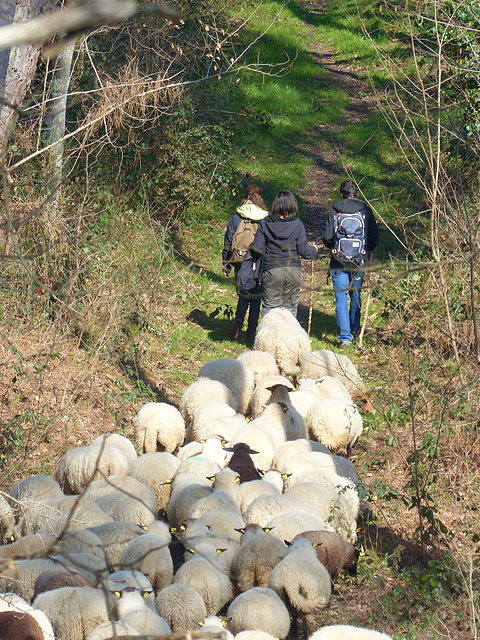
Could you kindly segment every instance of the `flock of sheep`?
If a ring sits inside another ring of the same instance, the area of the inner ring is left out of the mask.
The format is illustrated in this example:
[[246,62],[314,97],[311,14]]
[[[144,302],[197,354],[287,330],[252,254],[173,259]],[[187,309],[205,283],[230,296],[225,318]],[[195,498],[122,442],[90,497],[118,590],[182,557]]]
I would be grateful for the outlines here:
[[389,635],[342,624],[315,629],[315,616],[328,605],[334,581],[343,569],[355,574],[358,555],[355,545],[358,515],[369,508],[359,494],[360,480],[348,456],[363,429],[359,409],[373,412],[372,399],[349,357],[326,350],[313,351],[307,334],[289,312],[279,308],[266,314],[259,325],[253,350],[242,353],[237,359],[222,359],[206,363],[181,398],[178,408],[165,403],[144,404],[133,420],[137,450],[125,436],[105,433],[89,445],[65,451],[53,476],[31,476],[19,482],[0,498],[0,640],[101,640],[113,637],[163,636],[173,633],[228,640],[282,640],[295,632],[298,616],[310,640],[388,640]]

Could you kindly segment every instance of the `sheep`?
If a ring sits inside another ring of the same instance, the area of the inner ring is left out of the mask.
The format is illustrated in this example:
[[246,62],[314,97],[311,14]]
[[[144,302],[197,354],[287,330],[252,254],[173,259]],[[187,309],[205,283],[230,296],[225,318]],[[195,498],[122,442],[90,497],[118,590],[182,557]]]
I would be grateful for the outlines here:
[[331,594],[331,581],[328,572],[318,559],[314,548],[309,540],[299,537],[292,543],[287,554],[276,566],[272,571],[270,575],[268,586],[276,592],[285,603],[293,615],[303,614],[307,629],[313,621],[313,616],[328,605]]
[[69,586],[77,586],[81,587],[92,586],[83,573],[71,567],[58,566],[47,570],[39,574],[35,582],[32,600],[42,593],[47,591]]
[[235,636],[235,640],[275,640],[274,636],[266,632],[258,630],[247,630],[241,632]]
[[[307,437],[307,426],[303,417],[296,409],[290,401],[289,391],[293,388],[289,385],[285,385],[282,383],[269,386],[266,390],[271,392],[271,396],[267,401],[266,405],[273,403],[277,403],[282,406],[286,413],[287,419],[285,427],[287,440],[294,440]],[[265,414],[265,408],[261,415]]]
[[65,493],[70,495],[80,493],[87,483],[104,475],[108,476],[116,474],[127,474],[128,460],[120,449],[114,445],[103,442],[92,444],[86,447],[79,447],[68,450],[62,456],[54,473],[54,477],[58,482]]
[[66,568],[70,567],[76,569],[84,575],[90,584],[94,584],[104,577],[108,574],[108,569],[105,560],[92,553],[84,552],[82,553],[75,553],[58,556],[53,556],[52,559],[56,561],[58,565]]
[[176,476],[184,472],[190,472],[196,475],[198,479],[203,481],[205,479],[216,474],[220,470],[220,466],[213,460],[201,454],[199,455],[188,458],[181,462],[177,470]]
[[98,625],[109,620],[109,606],[101,591],[90,587],[65,587],[42,593],[35,600],[32,606],[43,611],[51,622],[56,637],[66,640],[85,640]]
[[57,537],[53,534],[29,534],[7,545],[0,546],[0,570],[7,564],[9,565],[11,559],[28,559],[33,557],[46,556],[56,546]]
[[118,621],[110,621],[99,624],[89,635],[86,640],[110,640],[113,638],[137,636],[141,635],[136,629],[124,622]]
[[282,384],[290,390],[294,390],[295,388],[287,377],[279,375],[271,375],[262,379],[256,386],[252,395],[250,411],[250,417],[254,419],[260,416],[272,395],[270,388],[274,385]]
[[237,431],[232,440],[229,449],[232,450],[240,443],[247,445],[251,451],[256,452],[251,454],[251,458],[255,467],[261,469],[267,470],[271,468],[276,449],[281,442],[277,442],[277,435],[275,432],[275,427],[279,430],[283,429],[282,424],[277,421],[277,425],[273,424],[276,418],[267,418],[266,415],[260,423],[253,420]]
[[303,532],[294,538],[293,541],[298,537],[303,537],[309,540],[312,544],[316,544],[315,550],[319,561],[325,566],[333,582],[335,580],[342,569],[346,570],[350,575],[357,576],[357,564],[360,553],[353,545],[341,538],[341,536],[334,532],[324,531],[319,531],[307,531]]
[[106,585],[110,592],[121,591],[127,587],[134,588],[140,593],[146,604],[150,609],[155,610],[155,596],[153,586],[145,575],[139,571],[133,570],[122,570],[111,573],[108,577]]
[[227,628],[235,635],[246,630],[258,630],[266,632],[281,640],[287,636],[290,628],[290,617],[287,608],[275,591],[269,588],[261,587],[255,587],[238,595],[229,606],[227,614],[228,621]]
[[200,440],[199,432],[204,424],[212,420],[222,417],[231,417],[237,415],[237,412],[228,404],[224,402],[210,402],[200,405],[194,410],[192,418],[186,433],[185,439],[187,443]]
[[156,597],[155,604],[157,613],[165,619],[170,627],[173,633],[182,633],[196,629],[200,621],[205,619],[207,615],[205,604],[203,598],[193,586],[178,582],[165,587]]
[[263,528],[256,524],[249,524],[245,527],[240,546],[235,555],[232,564],[232,575],[236,582],[238,590],[242,592],[254,587],[267,587],[270,574],[273,569],[287,553],[288,549],[282,541],[268,534]]
[[44,640],[44,635],[37,621],[27,612],[20,613],[12,611],[4,611],[0,613],[0,638],[3,640]]
[[213,436],[220,436],[227,443],[231,442],[232,439],[237,430],[247,424],[246,417],[237,413],[230,416],[221,416],[215,419],[210,420],[200,425],[197,431],[197,439],[200,441],[206,440]]
[[318,470],[322,472],[329,471],[350,479],[356,486],[362,483],[352,463],[342,457],[315,451],[310,452],[298,453],[287,459],[280,465],[276,468],[282,473],[289,474],[285,481],[285,489],[297,482],[299,477],[312,470]]
[[237,413],[238,405],[232,393],[227,386],[220,382],[212,379],[204,378],[195,381],[189,385],[182,395],[179,405],[179,409],[184,419],[187,428],[189,426],[196,408],[201,405],[210,402],[223,402],[231,406]]
[[194,548],[200,543],[204,541],[213,545],[217,550],[222,548],[222,552],[218,557],[221,564],[224,568],[226,572],[230,572],[232,561],[237,549],[237,545],[231,537],[212,532],[208,526],[200,518],[193,518],[186,521],[178,530],[177,534],[180,541],[185,549],[184,558],[186,562],[194,555],[188,550]]
[[137,454],[134,446],[130,440],[126,437],[120,434],[114,433],[107,433],[99,436],[93,440],[91,444],[97,444],[108,443],[109,445],[113,445],[119,448],[122,452],[126,458],[129,463],[137,458]]
[[213,492],[213,487],[205,485],[206,477],[204,482],[190,472],[181,472],[175,476],[173,483],[172,494],[167,509],[167,517],[172,526],[179,527],[187,518],[191,517],[191,510],[194,504],[200,499],[209,495]]
[[229,453],[223,447],[226,443],[220,435],[214,435],[202,442],[192,441],[183,447],[179,453],[178,458],[181,462],[186,459],[200,455],[208,458],[217,464],[220,468],[224,468],[227,464],[229,457]]
[[[0,612],[12,612],[21,615],[27,613],[33,618],[40,628],[42,634],[40,637],[41,640],[54,640],[54,632],[51,624],[46,615],[41,611],[34,608],[25,600],[16,594],[12,593],[0,593]],[[10,633],[5,635],[6,640],[15,639]],[[25,638],[21,636],[18,640],[25,640]]]
[[310,407],[321,399],[321,397],[316,388],[308,388],[300,387],[289,391],[289,401],[299,414],[305,419],[306,416]]
[[0,493],[0,544],[5,544],[16,539],[15,520],[14,513],[10,505],[4,497]]
[[309,640],[392,640],[391,636],[374,630],[346,625],[330,625],[316,630],[309,638]]
[[11,591],[17,594],[29,602],[31,602],[33,595],[35,582],[37,578],[43,571],[53,568],[58,565],[51,559],[39,558],[37,559],[19,560],[2,569],[0,576],[0,592],[4,592]]
[[241,535],[243,535],[237,531],[245,526],[244,519],[231,511],[223,509],[214,509],[203,514],[201,519],[209,528],[211,532],[226,536],[232,538],[237,545],[240,543]]
[[356,443],[363,430],[363,420],[357,408],[351,401],[340,398],[324,398],[312,405],[307,413],[306,422],[310,437],[322,443],[334,453],[341,451],[349,455],[353,447]]
[[346,541],[352,543],[356,541],[356,520],[348,503],[345,498],[333,489],[313,482],[311,483],[297,483],[285,491],[284,496],[298,499],[307,502],[316,508],[324,517],[327,521],[331,523],[337,533]]
[[322,518],[315,517],[315,516],[292,512],[292,513],[281,514],[274,517],[267,522],[266,528],[270,530],[272,536],[282,540],[293,540],[296,535],[308,530],[319,530],[334,531],[333,527]]
[[[358,517],[360,510],[360,497],[356,485],[349,479],[328,470],[324,470],[315,468],[306,471],[295,479],[295,483],[301,483],[314,482],[333,489],[346,500],[351,510],[352,514],[355,519]],[[284,482],[288,485],[286,490],[291,486],[290,482],[292,477],[290,474]]]
[[339,379],[344,385],[350,394],[354,402],[360,405],[365,412],[376,413],[372,403],[373,397],[368,391],[356,368],[350,358],[344,354],[339,353],[335,353],[329,350],[318,350],[311,352],[305,356],[301,364],[299,377],[304,378],[312,378],[316,379],[327,375]]
[[195,555],[178,570],[174,578],[174,583],[179,583],[188,584],[194,587],[200,594],[204,600],[206,608],[207,615],[216,615],[219,610],[228,602],[233,598],[233,588],[228,575],[218,560],[216,547],[206,542],[201,542],[195,549]]
[[228,467],[239,474],[240,483],[244,483],[256,479],[261,479],[261,475],[256,468],[250,455],[259,452],[253,451],[247,443],[239,442],[226,450],[233,452],[233,454],[228,462]]
[[265,326],[261,329],[257,330],[254,343],[254,350],[261,350],[271,353],[274,357],[278,366],[281,375],[287,377],[292,377],[299,374],[302,361],[311,351],[311,346],[308,334],[299,324],[288,324],[286,329],[286,323],[272,323]]
[[143,573],[149,580],[154,588],[156,593],[167,585],[171,584],[173,575],[173,564],[168,545],[171,539],[170,534],[167,537],[154,531],[150,531],[129,543],[122,552],[120,559],[120,568],[128,570],[137,570]]
[[273,355],[264,351],[256,350],[247,350],[239,355],[236,359],[247,365],[254,375],[254,387],[256,387],[261,380],[268,376],[279,375],[279,370]]
[[99,479],[92,482],[85,488],[84,495],[95,501],[99,498],[102,498],[108,494],[121,492],[125,495],[134,494],[142,499],[144,503],[148,504],[152,511],[157,511],[157,503],[156,498],[151,488],[145,483],[132,476],[116,474],[108,477]]
[[170,453],[164,452],[154,452],[144,454],[128,465],[128,475],[136,479],[140,482],[148,486],[153,492],[156,498],[158,511],[161,513],[165,513],[171,493],[171,481],[178,469],[180,463],[178,459]]
[[164,451],[168,453],[172,453],[176,452],[183,442],[185,437],[185,424],[183,416],[177,408],[172,405],[165,403],[151,402],[142,406],[133,420],[135,435],[137,446],[141,454],[159,451]]
[[192,506],[191,518],[199,518],[207,511],[215,509],[223,509],[231,511],[241,517],[239,502],[240,498],[239,491],[239,485],[240,479],[239,474],[227,467],[214,475],[213,490],[211,494],[200,499]]
[[131,522],[112,522],[88,529],[102,540],[102,547],[104,551],[105,559],[109,571],[115,571],[119,569],[121,553],[128,544],[146,532],[146,531],[136,524]]
[[[352,399],[351,395],[341,380],[332,376],[325,375],[315,381],[315,385],[317,392],[321,398],[343,398],[351,401]],[[302,385],[302,379],[298,382]]]
[[210,638],[214,638],[217,640],[234,640],[233,634],[225,628],[226,621],[222,621],[218,616],[210,616],[206,618],[204,622],[199,624],[202,626],[201,633],[202,640],[207,640]]
[[250,368],[245,364],[237,359],[222,358],[208,362],[201,367],[198,373],[198,380],[205,378],[218,381],[224,384],[231,392],[235,400],[235,408],[238,413],[245,414],[248,408],[254,387],[254,376]]
[[328,513],[326,516],[317,509],[316,506],[304,500],[285,495],[272,495],[262,494],[252,502],[243,516],[246,524],[254,523],[264,527],[275,516],[287,513],[295,513],[309,515],[313,516],[322,521],[327,519]]
[[105,558],[105,553],[101,538],[88,529],[86,530],[71,530],[63,532],[61,536],[55,544],[56,549],[62,554],[87,552],[95,554],[104,560]]
[[282,324],[280,323],[295,325],[299,325],[298,321],[291,312],[290,310],[283,307],[276,307],[278,308],[271,309],[264,314],[259,324],[258,329],[259,330],[270,324]]
[[133,587],[125,587],[123,590],[114,592],[118,599],[115,604],[115,607],[119,620],[128,624],[139,631],[141,635],[166,635],[172,633],[165,619],[160,616],[154,611],[148,607],[139,591]]
[[273,462],[274,469],[278,470],[282,468],[283,462],[297,453],[304,453],[308,451],[318,451],[329,454],[331,453],[328,448],[321,443],[304,438],[291,441],[288,441],[283,444],[277,449]]
[[[115,521],[134,522],[141,527],[151,525],[157,518],[158,514],[157,503],[153,492],[151,492],[151,499],[148,505],[143,498],[138,495],[133,494],[127,495],[121,492],[114,493],[110,493],[95,500],[96,504]],[[152,509],[152,500],[155,507]]]
[[53,478],[43,475],[34,475],[20,481],[11,487],[10,492],[10,501],[17,520],[21,518],[25,511],[29,509],[39,501],[64,496],[63,492],[57,481]]

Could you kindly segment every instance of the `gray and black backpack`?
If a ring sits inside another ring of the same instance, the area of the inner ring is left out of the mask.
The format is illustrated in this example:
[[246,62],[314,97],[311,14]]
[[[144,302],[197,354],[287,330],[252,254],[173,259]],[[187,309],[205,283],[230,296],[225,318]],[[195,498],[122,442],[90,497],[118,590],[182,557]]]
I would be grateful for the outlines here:
[[335,259],[342,263],[349,264],[360,265],[365,257],[365,215],[359,212],[350,213],[340,212],[335,215],[334,226],[334,245],[333,252]]

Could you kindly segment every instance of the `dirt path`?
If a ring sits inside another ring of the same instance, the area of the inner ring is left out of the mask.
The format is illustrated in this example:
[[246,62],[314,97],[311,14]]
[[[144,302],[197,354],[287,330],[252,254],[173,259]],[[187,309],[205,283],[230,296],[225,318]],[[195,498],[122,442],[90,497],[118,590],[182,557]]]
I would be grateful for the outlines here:
[[[325,82],[324,70],[328,72],[329,81],[343,89],[349,98],[349,104],[335,125],[318,124],[308,132],[309,138],[308,144],[298,144],[298,150],[313,159],[314,163],[306,175],[307,185],[298,191],[303,200],[304,222],[308,238],[320,247],[320,257],[327,256],[327,251],[321,248],[321,236],[332,200],[339,196],[335,193],[340,177],[349,178],[342,162],[343,155],[350,145],[344,133],[344,128],[349,125],[360,123],[372,116],[375,107],[368,84],[361,78],[361,74],[346,62],[335,61],[332,51],[319,42],[313,22],[317,16],[325,11],[329,0],[317,0],[303,4],[303,17],[306,23],[312,24],[310,31],[312,36],[309,40],[307,49],[318,66],[319,74],[311,79],[313,89],[312,96],[312,105],[316,106],[314,88],[317,81]],[[310,280],[311,268],[310,263],[306,262],[303,271],[304,276],[303,293],[299,309],[299,319],[305,325],[310,303]],[[315,272],[322,270],[326,271],[326,260],[315,262]],[[314,288],[318,290],[318,273],[314,278]],[[321,276],[322,286],[325,279]]]

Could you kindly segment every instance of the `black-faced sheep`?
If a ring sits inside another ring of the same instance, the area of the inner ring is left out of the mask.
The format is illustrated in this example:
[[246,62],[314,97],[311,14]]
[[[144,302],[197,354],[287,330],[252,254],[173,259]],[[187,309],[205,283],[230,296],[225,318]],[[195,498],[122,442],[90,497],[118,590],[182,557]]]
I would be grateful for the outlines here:
[[256,479],[261,479],[261,475],[255,466],[250,454],[258,453],[250,448],[248,444],[240,442],[231,447],[226,450],[231,451],[233,454],[228,462],[227,466],[238,474],[240,479],[240,483],[244,483]]

